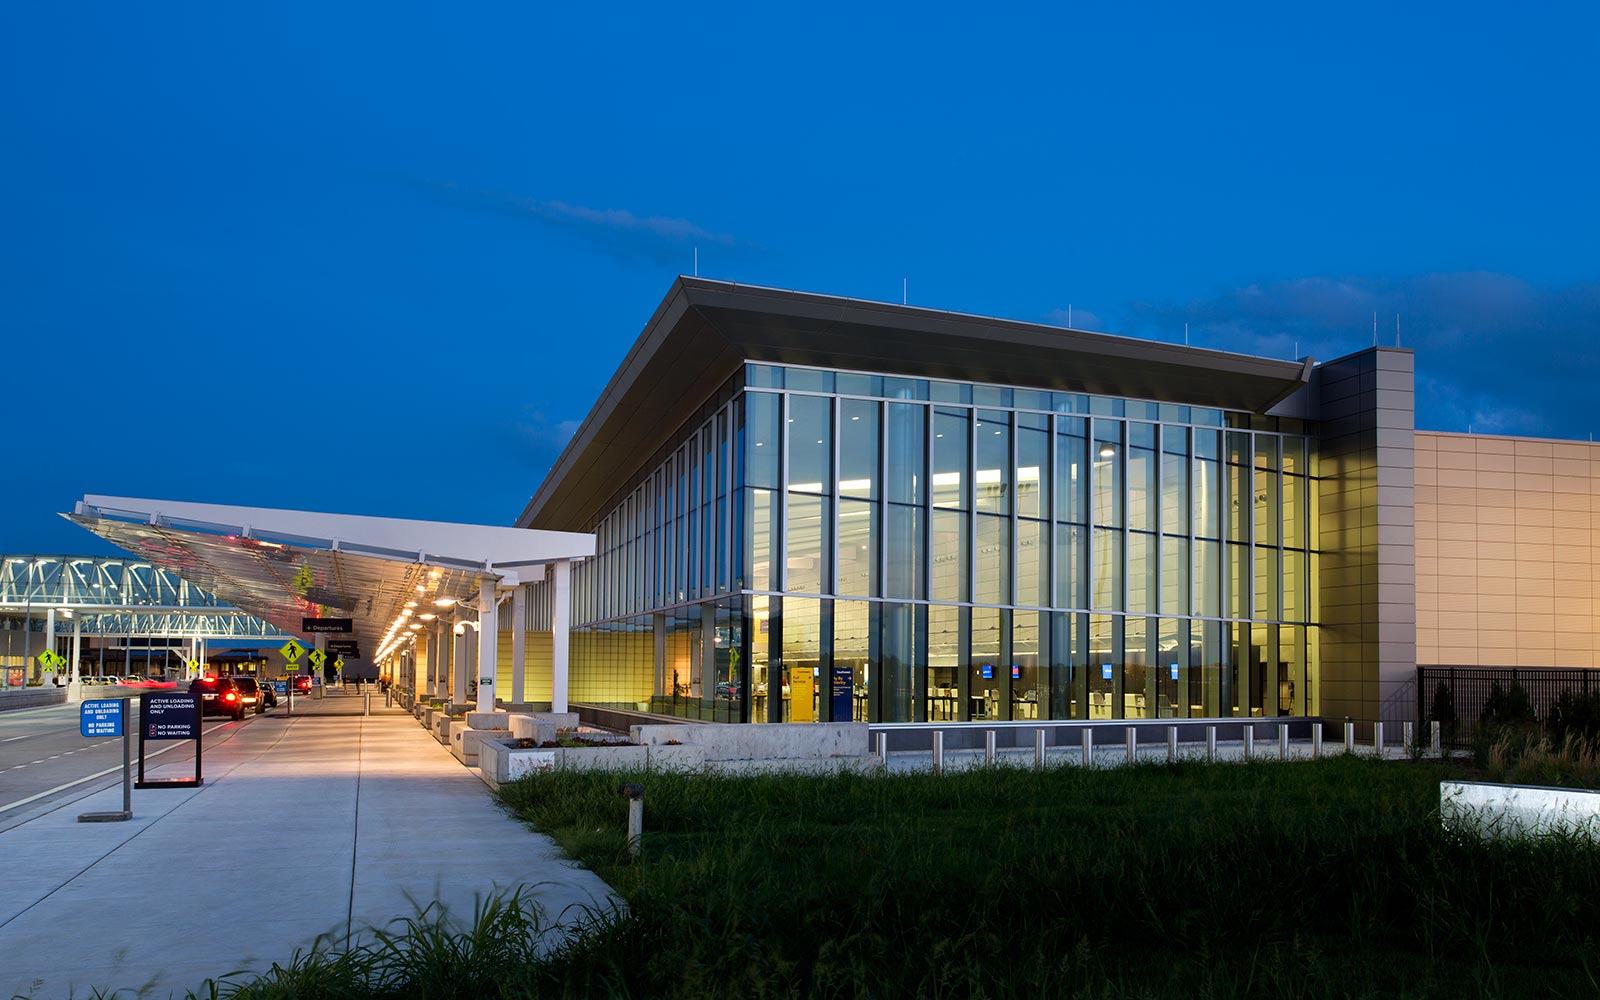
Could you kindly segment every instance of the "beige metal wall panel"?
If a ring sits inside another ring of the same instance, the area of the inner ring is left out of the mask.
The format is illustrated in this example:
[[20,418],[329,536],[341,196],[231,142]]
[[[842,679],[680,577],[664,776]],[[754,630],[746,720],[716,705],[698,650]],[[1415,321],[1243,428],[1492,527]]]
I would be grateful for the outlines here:
[[1600,570],[1600,532],[1595,531],[1595,513],[1600,510],[1600,444],[1418,431],[1415,435],[1417,564],[1416,569],[1417,662],[1435,665],[1596,667],[1600,648],[1600,603],[1596,599]]

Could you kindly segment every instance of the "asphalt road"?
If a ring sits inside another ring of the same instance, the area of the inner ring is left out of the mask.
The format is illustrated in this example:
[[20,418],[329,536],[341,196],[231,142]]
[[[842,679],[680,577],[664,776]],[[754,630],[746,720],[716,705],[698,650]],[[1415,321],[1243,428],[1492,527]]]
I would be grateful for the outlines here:
[[[82,738],[79,729],[79,705],[60,705],[0,712],[0,830],[9,829],[32,817],[64,805],[121,781],[122,738]],[[205,718],[202,730],[207,746],[228,738],[258,717],[249,716],[241,723],[215,716]],[[150,744],[148,755],[159,753],[162,764],[192,758],[193,744],[187,741]],[[133,698],[130,708],[136,721],[139,701]],[[135,736],[132,753],[137,754],[137,740]]]

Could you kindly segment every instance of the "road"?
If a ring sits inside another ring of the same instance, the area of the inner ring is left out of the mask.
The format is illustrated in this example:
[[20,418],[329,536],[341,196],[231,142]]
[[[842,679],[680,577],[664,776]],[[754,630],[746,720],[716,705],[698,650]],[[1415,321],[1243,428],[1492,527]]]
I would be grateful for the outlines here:
[[[59,705],[0,712],[0,831],[9,829],[32,817],[70,803],[121,780],[122,738],[83,738],[79,731],[79,705]],[[208,717],[202,730],[208,748],[212,743],[230,738],[242,726],[248,726],[255,717],[248,716],[242,724],[218,717]],[[165,763],[191,758],[194,749],[188,741],[155,743],[147,751]],[[131,710],[137,719],[138,699],[132,699]]]

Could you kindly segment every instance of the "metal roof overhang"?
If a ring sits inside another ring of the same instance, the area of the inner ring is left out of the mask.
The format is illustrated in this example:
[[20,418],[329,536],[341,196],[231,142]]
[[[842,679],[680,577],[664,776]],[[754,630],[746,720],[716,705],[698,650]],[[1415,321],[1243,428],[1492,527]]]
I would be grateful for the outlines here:
[[1312,362],[1288,362],[1057,327],[679,276],[516,524],[520,526],[571,530],[581,527],[745,360],[972,381],[1118,396],[1263,413],[1309,382]]
[[[428,613],[447,620],[457,607],[474,605],[484,579],[514,587],[535,568],[557,560],[593,557],[596,545],[592,535],[501,527],[132,498],[88,495],[65,517],[134,554],[167,569],[289,633],[306,636],[302,618],[350,618],[364,656],[371,657],[416,615]],[[411,616],[404,615],[411,600],[418,604]]]

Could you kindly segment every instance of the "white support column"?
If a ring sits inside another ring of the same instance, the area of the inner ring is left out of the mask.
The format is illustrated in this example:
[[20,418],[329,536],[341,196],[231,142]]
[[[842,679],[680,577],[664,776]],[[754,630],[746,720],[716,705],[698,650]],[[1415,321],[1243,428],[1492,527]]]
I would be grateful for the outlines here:
[[495,711],[495,686],[498,662],[498,639],[497,578],[486,577],[480,582],[477,681],[477,711],[482,713]]
[[443,645],[441,638],[442,626],[436,621],[428,636],[426,671],[424,679],[425,684],[419,684],[417,689],[419,697],[430,697],[437,694],[437,685]]
[[571,617],[570,600],[570,560],[560,559],[554,563],[552,594],[552,713],[564,713],[568,711],[569,678],[569,637]]
[[526,586],[518,586],[513,595],[511,608],[512,660],[511,703],[518,705],[525,704],[526,638],[527,590]]
[[434,696],[448,701],[451,691],[450,680],[455,658],[455,649],[457,637],[450,625],[443,625],[439,641],[440,659],[435,678]]
[[468,698],[467,683],[471,666],[469,652],[472,639],[472,630],[469,626],[464,628],[462,634],[454,636],[455,642],[453,647],[450,694],[452,705],[463,706],[467,704]]
[[81,701],[81,683],[79,663],[82,651],[81,620],[77,613],[73,619],[73,630],[70,660],[71,671],[68,687],[68,701],[75,703]]
[[46,621],[45,640],[42,652],[47,651],[53,652],[55,648],[55,620],[56,612],[54,607],[49,607],[46,613]]

